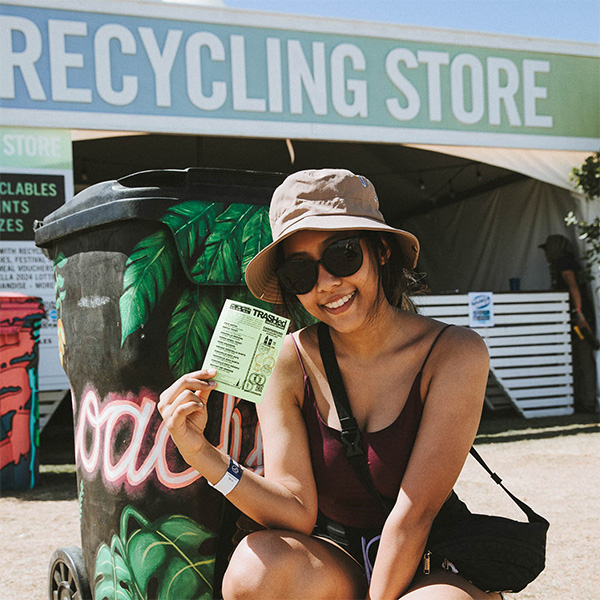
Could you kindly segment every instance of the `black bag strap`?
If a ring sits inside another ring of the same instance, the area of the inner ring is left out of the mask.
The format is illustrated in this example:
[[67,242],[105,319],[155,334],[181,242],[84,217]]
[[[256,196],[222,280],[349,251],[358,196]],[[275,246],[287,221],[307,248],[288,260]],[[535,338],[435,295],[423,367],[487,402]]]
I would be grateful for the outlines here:
[[393,502],[381,495],[375,486],[368,468],[367,459],[362,446],[361,433],[352,412],[336,357],[328,326],[320,321],[318,328],[318,336],[320,353],[330,387],[341,426],[341,440],[348,459],[359,480],[369,493],[380,501],[387,514],[392,510]]
[[518,498],[507,489],[502,482],[502,479],[496,473],[492,471],[474,447],[471,446],[470,453],[487,472],[495,483],[499,485],[503,490],[528,517],[529,522],[541,522],[548,523],[548,521],[534,511],[528,505]]
[[[392,510],[393,501],[382,496],[377,489],[372,479],[362,445],[361,433],[356,421],[353,416],[335,353],[328,326],[321,321],[318,325],[318,337],[320,353],[341,425],[341,438],[348,459],[359,480],[369,493],[381,503],[388,514]],[[472,446],[470,453],[492,478],[527,516],[530,522],[539,522],[548,523],[546,519],[537,514],[526,504],[515,496],[504,486],[500,477],[490,469],[478,452]],[[423,364],[424,365],[441,334],[449,327],[447,326],[439,332],[430,349]]]

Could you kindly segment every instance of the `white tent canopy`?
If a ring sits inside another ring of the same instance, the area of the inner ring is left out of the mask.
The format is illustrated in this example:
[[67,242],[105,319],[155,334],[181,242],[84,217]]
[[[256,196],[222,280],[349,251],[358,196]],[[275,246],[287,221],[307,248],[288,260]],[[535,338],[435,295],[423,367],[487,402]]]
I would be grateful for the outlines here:
[[504,168],[571,191],[574,189],[570,176],[573,167],[580,166],[589,155],[589,152],[552,150],[460,146],[411,144],[410,147],[452,155]]

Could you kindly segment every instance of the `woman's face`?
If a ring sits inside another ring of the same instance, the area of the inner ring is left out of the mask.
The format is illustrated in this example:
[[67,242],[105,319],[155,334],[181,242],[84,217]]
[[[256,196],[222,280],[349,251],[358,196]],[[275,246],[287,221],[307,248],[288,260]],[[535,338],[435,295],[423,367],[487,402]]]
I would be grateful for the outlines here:
[[[330,273],[319,263],[318,268],[318,278],[314,287],[307,293],[297,295],[298,300],[310,314],[341,332],[350,332],[366,324],[378,299],[378,279],[377,268],[370,254],[367,244],[361,238],[360,242],[364,257],[361,268],[354,274],[346,277],[339,277]],[[299,258],[319,260],[327,246],[336,240],[352,236],[353,232],[349,231],[334,232],[312,231],[299,231],[283,241],[284,258]]]

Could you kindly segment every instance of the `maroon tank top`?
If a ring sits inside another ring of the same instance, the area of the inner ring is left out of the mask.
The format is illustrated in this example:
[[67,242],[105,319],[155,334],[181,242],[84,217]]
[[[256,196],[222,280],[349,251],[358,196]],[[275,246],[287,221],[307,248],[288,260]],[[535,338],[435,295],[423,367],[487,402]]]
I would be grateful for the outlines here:
[[[304,376],[304,397],[302,411],[307,428],[313,471],[317,489],[319,510],[329,518],[345,525],[361,528],[382,528],[386,515],[381,505],[365,488],[357,477],[346,456],[339,430],[330,427],[325,423],[318,410],[313,389],[304,365],[295,338],[292,336]],[[376,487],[382,496],[395,500],[399,492],[401,481],[407,466],[421,420],[423,405],[420,392],[422,371],[439,337],[450,326],[446,326],[435,338],[412,385],[406,402],[400,414],[394,422],[384,429],[374,432],[361,432],[363,448],[367,456],[370,473]]]

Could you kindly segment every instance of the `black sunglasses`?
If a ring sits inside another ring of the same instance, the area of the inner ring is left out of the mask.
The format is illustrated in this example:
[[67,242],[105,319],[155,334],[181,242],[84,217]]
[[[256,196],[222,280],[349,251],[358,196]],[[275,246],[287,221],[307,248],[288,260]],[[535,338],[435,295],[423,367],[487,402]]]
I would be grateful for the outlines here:
[[292,294],[297,295],[305,294],[312,290],[318,279],[318,265],[320,264],[331,274],[337,277],[345,277],[353,275],[361,268],[363,261],[363,254],[360,242],[360,236],[353,237],[336,240],[327,246],[319,260],[296,258],[289,259],[276,269],[276,274],[283,289]]

